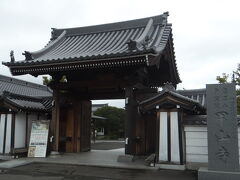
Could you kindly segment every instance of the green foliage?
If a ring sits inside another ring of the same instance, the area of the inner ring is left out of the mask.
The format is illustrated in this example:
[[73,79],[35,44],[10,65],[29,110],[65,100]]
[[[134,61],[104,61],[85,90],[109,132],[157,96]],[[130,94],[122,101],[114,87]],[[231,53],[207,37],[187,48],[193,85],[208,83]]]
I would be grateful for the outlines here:
[[[240,86],[240,64],[238,64],[236,71],[234,71],[230,74],[223,73],[222,76],[217,76],[216,79],[219,83],[228,83],[232,82],[236,83],[237,86]],[[232,77],[231,78],[231,79],[228,78]]]
[[105,135],[109,136],[111,140],[113,136],[114,138],[115,139],[124,137],[124,129],[125,115],[125,111],[124,109],[110,106],[104,106],[106,107],[99,108],[94,114],[94,115],[99,116],[106,118],[106,119],[103,120],[101,119],[96,120],[96,127],[97,129],[103,127],[104,127],[105,131]]
[[[237,87],[236,91],[237,97],[237,113],[240,114],[240,64],[238,64],[236,71],[232,71],[234,72],[230,74],[223,73],[222,76],[217,76],[216,79],[219,83],[236,83]],[[228,78],[232,77],[231,78],[231,79]]]
[[[45,76],[41,77],[43,78],[43,85],[47,85],[46,86],[50,84],[53,80],[52,77]],[[67,82],[67,79],[65,75],[63,75],[59,82]]]
[[221,76],[217,76],[216,79],[219,83],[227,83],[229,78],[229,75],[225,73],[222,73],[222,78]]
[[47,85],[45,86],[49,85],[52,80],[52,78],[50,76],[48,79],[48,76],[44,76],[42,77],[43,79],[43,85]]

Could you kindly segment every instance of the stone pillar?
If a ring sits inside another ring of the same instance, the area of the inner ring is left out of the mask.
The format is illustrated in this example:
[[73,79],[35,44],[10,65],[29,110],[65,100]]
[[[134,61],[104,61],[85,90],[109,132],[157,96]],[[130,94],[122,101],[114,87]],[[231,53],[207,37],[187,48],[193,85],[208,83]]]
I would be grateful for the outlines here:
[[208,168],[200,168],[198,176],[200,180],[226,180],[224,179],[235,180],[240,179],[239,164],[238,134],[237,128],[236,103],[236,95],[235,84],[218,84],[214,85],[207,85],[207,117],[208,139]]

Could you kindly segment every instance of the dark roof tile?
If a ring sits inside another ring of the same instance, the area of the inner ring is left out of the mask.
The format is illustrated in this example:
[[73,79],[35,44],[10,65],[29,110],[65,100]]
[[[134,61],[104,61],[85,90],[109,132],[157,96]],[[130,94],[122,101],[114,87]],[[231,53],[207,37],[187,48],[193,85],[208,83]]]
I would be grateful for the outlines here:
[[0,96],[5,91],[16,94],[28,96],[39,97],[44,97],[48,96],[48,97],[52,96],[52,93],[50,89],[46,86],[41,85],[25,81],[14,78],[1,75],[0,76]]
[[182,95],[189,98],[194,100],[200,103],[201,105],[206,107],[206,90],[205,88],[203,89],[199,89],[183,90],[178,90],[177,92]]
[[21,80],[6,76],[0,75],[0,97],[9,104],[10,104],[18,109],[23,110],[49,111],[51,109],[52,95],[52,91],[46,86],[41,85]]
[[[115,23],[93,26],[64,29],[53,29],[52,36],[53,34],[52,40],[42,50],[30,53],[32,57],[29,61],[18,61],[13,64],[16,65],[25,63],[30,64],[55,62],[56,61],[71,61],[75,59],[82,60],[98,58],[118,57],[134,55],[139,55],[151,52],[156,54],[160,52],[165,48],[168,38],[171,33],[171,24],[167,24],[167,14],[147,18]],[[136,48],[131,50],[129,48],[129,42],[131,45],[131,40],[136,44]]]

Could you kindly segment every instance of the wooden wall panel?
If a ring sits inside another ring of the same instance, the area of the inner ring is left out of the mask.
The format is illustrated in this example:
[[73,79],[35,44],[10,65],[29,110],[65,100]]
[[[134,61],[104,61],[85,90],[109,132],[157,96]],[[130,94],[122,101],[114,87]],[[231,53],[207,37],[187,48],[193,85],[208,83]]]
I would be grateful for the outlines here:
[[74,152],[74,126],[75,128],[74,123],[74,113],[73,109],[68,109],[67,115],[66,128],[66,152]]
[[84,151],[89,151],[91,147],[91,101],[83,101],[82,104],[82,112],[80,130],[81,138],[80,136],[81,144],[81,151],[86,152]]
[[152,114],[150,115],[145,117],[145,129],[146,135],[145,133],[146,139],[145,137],[146,145],[145,143],[146,150],[145,150],[147,155],[150,154],[155,153],[156,151],[156,133],[157,127],[156,129],[157,119],[157,114]]

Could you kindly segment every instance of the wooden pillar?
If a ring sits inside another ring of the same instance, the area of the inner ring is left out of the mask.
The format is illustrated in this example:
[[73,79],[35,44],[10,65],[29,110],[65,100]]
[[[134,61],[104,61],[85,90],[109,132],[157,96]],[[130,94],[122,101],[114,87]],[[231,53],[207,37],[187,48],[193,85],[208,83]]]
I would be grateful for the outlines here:
[[[149,155],[153,153],[155,153],[156,147],[156,143],[155,145],[156,139],[156,118],[157,114],[156,113],[152,113],[147,115],[142,114],[141,112],[137,112],[136,117],[136,137],[138,137],[138,140],[136,144],[136,155]],[[145,88],[141,89],[136,89],[135,94],[136,102],[141,102],[147,99],[156,95],[158,90],[156,89],[148,88]]]
[[5,154],[6,143],[6,139],[7,135],[6,137],[7,133],[7,118],[8,114],[6,112],[5,117],[4,130],[3,144],[3,154]]
[[28,146],[28,127],[29,129],[28,124],[28,118],[29,114],[30,113],[26,112],[26,117],[25,122],[26,120],[25,129],[26,127],[25,132],[25,148],[29,147]]
[[53,102],[52,115],[52,119],[50,125],[50,136],[51,151],[55,151],[58,152],[59,150],[59,116],[60,112],[59,95],[59,91],[57,85],[58,84],[56,84],[53,89]]
[[11,138],[10,147],[10,151],[12,154],[14,147],[15,149],[15,123],[16,115],[13,111],[12,115],[11,124]]
[[178,112],[179,129],[179,144],[180,160],[180,164],[182,165],[186,162],[185,151],[186,153],[185,148],[185,139],[186,141],[185,136],[184,130],[183,119],[183,112],[184,111],[180,110]]
[[136,122],[138,110],[137,111],[138,106],[134,93],[134,91],[132,87],[127,87],[125,91],[126,91],[125,97],[126,97],[125,101],[126,105],[126,113],[125,132],[125,139],[126,137],[125,146],[125,154],[136,155],[136,144],[137,140],[136,133]]
[[[147,137],[147,135],[151,136],[151,134],[155,135],[156,130],[155,129],[151,130],[151,128],[156,128],[152,126],[156,123],[154,122],[146,124],[146,117],[143,116],[138,110],[138,102],[140,102],[145,99],[151,97],[156,94],[157,90],[148,88],[139,90],[135,89],[134,91],[133,87],[128,87],[125,89],[126,105],[126,112],[125,133],[126,140],[125,147],[125,154],[136,155],[147,155],[155,149],[149,142],[156,142],[154,141],[149,141],[149,137]],[[148,128],[145,126],[149,125],[150,127]],[[153,131],[150,133],[146,131],[148,131]],[[154,117],[153,119],[156,121]]]

